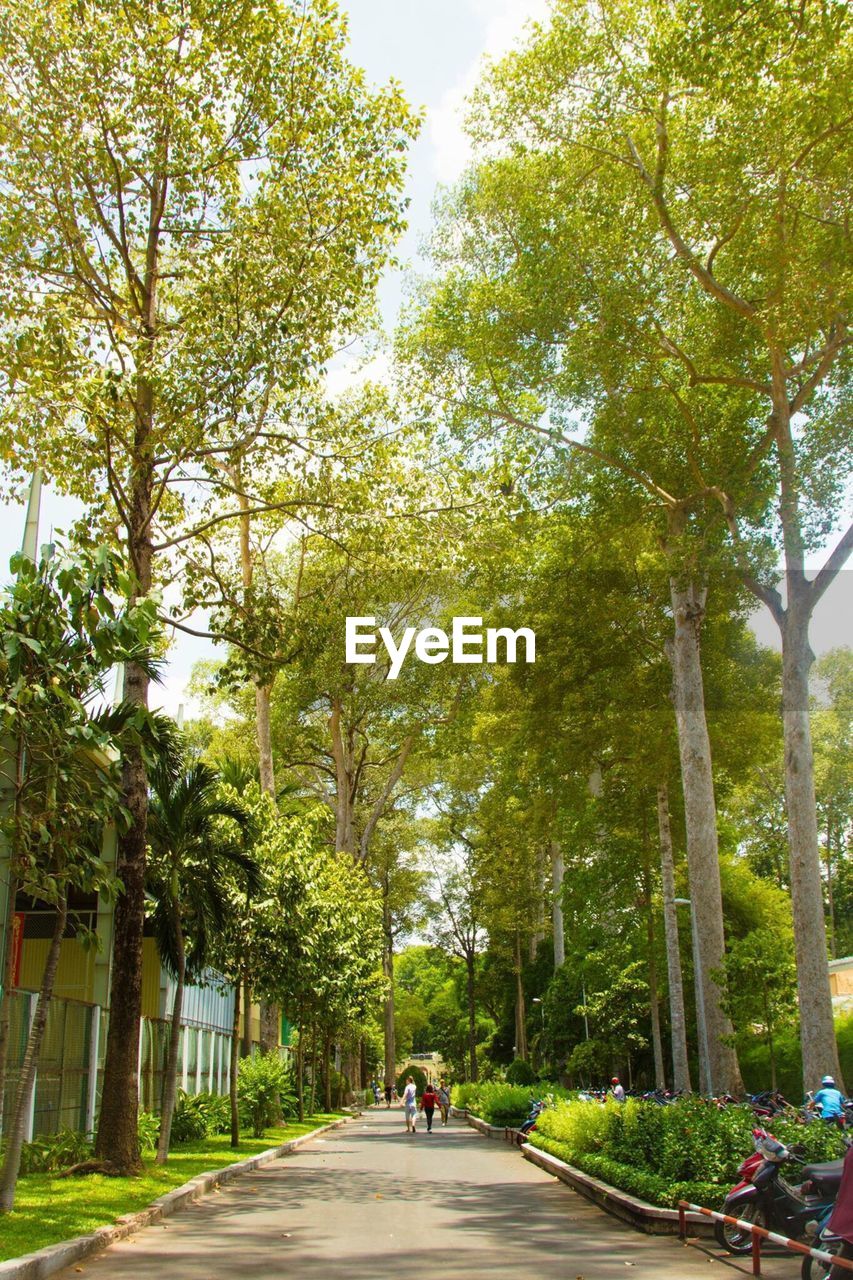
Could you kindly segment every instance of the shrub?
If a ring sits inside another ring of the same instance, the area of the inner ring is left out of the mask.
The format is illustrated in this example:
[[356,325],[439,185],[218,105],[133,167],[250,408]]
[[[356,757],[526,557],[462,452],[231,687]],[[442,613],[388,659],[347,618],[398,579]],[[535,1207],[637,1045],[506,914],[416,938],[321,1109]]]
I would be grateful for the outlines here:
[[513,1085],[532,1085],[536,1080],[536,1075],[533,1069],[528,1062],[522,1059],[515,1059],[508,1067],[506,1073],[506,1082]]
[[476,1101],[476,1114],[490,1124],[514,1127],[520,1124],[527,1116],[535,1091],[529,1087],[498,1082],[490,1082],[483,1085],[479,1090]]
[[[654,1203],[672,1204],[679,1198],[674,1189],[682,1187],[682,1197],[714,1208],[735,1180],[738,1166],[752,1148],[752,1130],[757,1123],[749,1106],[735,1106],[720,1110],[698,1099],[687,1099],[666,1107],[629,1098],[625,1104],[566,1101],[542,1113],[537,1124],[536,1140],[568,1162]],[[807,1161],[828,1160],[843,1154],[843,1143],[836,1129],[816,1122],[805,1127],[791,1118],[775,1119],[767,1126],[778,1139],[788,1145],[801,1144]],[[704,1188],[702,1195],[684,1193],[684,1186]],[[612,1177],[603,1172],[607,1165]],[[713,1199],[707,1188],[715,1189]]]
[[418,1096],[421,1095],[427,1083],[427,1077],[423,1070],[419,1067],[413,1064],[409,1064],[400,1073],[397,1078],[396,1087],[399,1095],[402,1096],[407,1080],[408,1076],[412,1076],[415,1083]]
[[671,1183],[661,1175],[620,1162],[600,1154],[581,1153],[569,1160],[564,1144],[546,1137],[537,1130],[529,1136],[531,1143],[584,1172],[641,1199],[662,1207],[676,1207],[679,1200],[683,1199],[715,1209],[721,1206],[728,1188],[719,1184],[699,1181]]
[[460,1110],[464,1110],[468,1109],[471,1099],[475,1099],[480,1086],[476,1083],[472,1082],[465,1082],[458,1084],[454,1084],[451,1089],[451,1099],[452,1105]]
[[296,1101],[292,1073],[285,1060],[274,1054],[270,1053],[245,1059],[241,1062],[237,1084],[241,1115],[251,1127],[254,1137],[262,1137],[266,1129],[276,1122],[280,1115],[293,1115],[296,1111]]
[[37,1138],[23,1146],[22,1150],[20,1170],[21,1174],[50,1172],[68,1167],[92,1157],[92,1145],[86,1135],[72,1129],[63,1129],[54,1134]]
[[137,1123],[137,1131],[139,1144],[141,1152],[146,1153],[156,1152],[160,1129],[160,1117],[151,1112],[143,1111],[138,1114]]
[[209,1116],[203,1102],[203,1095],[191,1095],[179,1089],[177,1096],[170,1134],[170,1142],[178,1145],[203,1139],[209,1135]]

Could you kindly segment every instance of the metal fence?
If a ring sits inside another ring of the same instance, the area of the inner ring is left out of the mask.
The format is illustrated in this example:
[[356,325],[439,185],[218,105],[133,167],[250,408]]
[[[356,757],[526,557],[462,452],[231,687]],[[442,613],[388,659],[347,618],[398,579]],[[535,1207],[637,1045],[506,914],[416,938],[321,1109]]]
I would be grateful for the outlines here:
[[[51,1003],[39,1059],[26,1135],[27,1140],[67,1128],[92,1133],[100,1097],[108,1015],[100,1006],[73,1000],[54,998]],[[221,1029],[196,1025],[181,1026],[178,1065],[178,1084],[186,1091],[228,1093],[230,1077],[230,1036]],[[142,1018],[140,1032],[139,1067],[140,1108],[159,1113],[171,1029],[168,1021]],[[5,1095],[2,1101],[3,1129],[9,1122],[37,997],[32,991],[11,992],[11,1031]]]

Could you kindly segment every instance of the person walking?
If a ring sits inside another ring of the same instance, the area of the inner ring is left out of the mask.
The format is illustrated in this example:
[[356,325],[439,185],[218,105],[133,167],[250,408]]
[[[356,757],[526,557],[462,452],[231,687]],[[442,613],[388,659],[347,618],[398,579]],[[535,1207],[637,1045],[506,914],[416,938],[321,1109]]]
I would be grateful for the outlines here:
[[438,1103],[440,1110],[443,1126],[447,1126],[450,1103],[450,1094],[446,1082],[442,1079],[440,1082],[438,1090]]
[[407,1079],[403,1095],[403,1100],[407,1132],[416,1133],[417,1108],[417,1095],[416,1086],[411,1074]]
[[423,1093],[421,1101],[421,1107],[426,1117],[427,1127],[427,1132],[431,1132],[435,1108],[439,1101],[439,1095],[432,1083],[428,1083]]
[[392,1086],[390,1082],[386,1081],[384,1087],[384,1095],[386,1103],[386,1109],[390,1109],[392,1098]]

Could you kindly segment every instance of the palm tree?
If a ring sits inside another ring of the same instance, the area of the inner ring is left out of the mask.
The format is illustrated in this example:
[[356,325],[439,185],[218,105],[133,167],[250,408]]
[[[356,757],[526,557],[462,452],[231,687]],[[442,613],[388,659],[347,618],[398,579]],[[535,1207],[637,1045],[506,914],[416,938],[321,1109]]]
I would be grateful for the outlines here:
[[228,909],[227,880],[236,873],[249,893],[259,886],[258,866],[248,847],[252,824],[245,808],[222,793],[220,772],[200,760],[187,763],[176,777],[167,770],[154,770],[147,832],[151,851],[148,867],[147,886],[158,949],[163,962],[176,980],[156,1163],[167,1161],[176,1094],[179,1037],[184,987],[187,978],[201,974],[207,965],[211,940],[225,925]]

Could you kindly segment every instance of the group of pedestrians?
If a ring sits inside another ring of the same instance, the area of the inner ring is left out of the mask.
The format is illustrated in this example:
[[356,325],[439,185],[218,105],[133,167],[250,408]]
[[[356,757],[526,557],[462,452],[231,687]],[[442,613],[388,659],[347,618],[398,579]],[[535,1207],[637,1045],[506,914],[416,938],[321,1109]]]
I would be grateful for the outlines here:
[[407,1132],[414,1134],[417,1130],[418,1110],[422,1111],[426,1120],[427,1132],[431,1132],[435,1110],[439,1110],[443,1127],[447,1124],[450,1104],[450,1095],[446,1082],[442,1079],[437,1088],[430,1081],[426,1086],[421,1096],[420,1105],[417,1099],[417,1088],[412,1076],[408,1076],[403,1096],[406,1126]]

